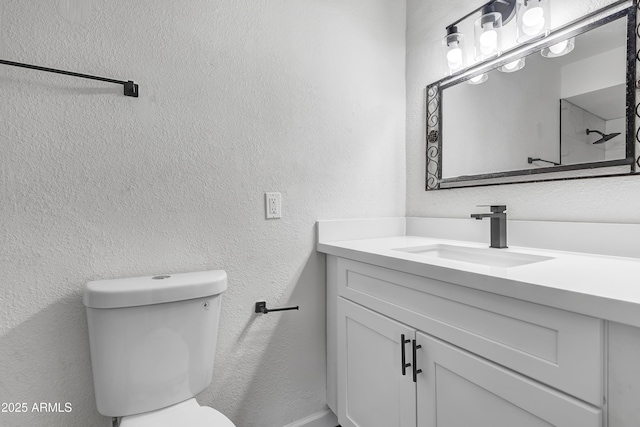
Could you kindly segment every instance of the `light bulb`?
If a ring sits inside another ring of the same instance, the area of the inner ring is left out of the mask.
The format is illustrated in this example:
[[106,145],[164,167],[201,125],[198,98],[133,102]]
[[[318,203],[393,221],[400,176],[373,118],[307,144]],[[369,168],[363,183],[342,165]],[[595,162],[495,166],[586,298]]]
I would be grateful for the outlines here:
[[559,54],[567,48],[568,43],[567,39],[563,41],[549,47],[549,50],[555,54]]
[[550,0],[517,0],[517,42],[520,43],[526,42],[536,37],[545,36],[549,33],[550,15],[550,8],[549,4]]
[[501,67],[500,66],[499,71],[506,73],[510,73],[515,72],[525,67],[525,58],[520,58],[513,61],[509,62],[505,64]]
[[517,60],[513,61],[504,65],[504,67],[505,69],[510,71],[513,70],[519,65],[520,61],[521,60]]
[[522,29],[522,30],[525,34],[530,36],[535,35],[536,35],[543,29],[545,24],[545,20],[543,16],[540,20],[535,23],[535,25],[529,25],[523,24]]
[[447,29],[448,35],[442,40],[443,64],[444,68],[443,69],[445,75],[450,75],[458,71],[464,67],[465,63],[465,54],[464,37],[462,34],[455,32],[456,30],[455,26]]
[[446,55],[447,59],[448,66],[452,69],[456,69],[460,67],[462,64],[462,50],[458,47],[456,46],[448,51]]
[[481,36],[480,37],[480,42],[482,46],[488,48],[493,49],[496,47],[497,37],[497,32],[494,30],[490,30],[483,32]]
[[492,23],[488,23],[483,27],[485,28],[479,38],[480,45],[482,53],[486,55],[493,53],[497,48],[497,42],[498,36],[497,31],[491,28]]
[[475,84],[479,84],[484,82],[488,79],[488,75],[485,73],[484,73],[477,76],[470,78],[467,82],[467,83],[475,85]]
[[544,25],[544,12],[542,7],[533,7],[525,12],[522,17],[522,21],[524,26],[531,27],[539,27],[541,20]]
[[575,41],[573,37],[568,39],[564,40],[544,48],[541,51],[541,56],[550,58],[562,56],[572,52],[575,46]]

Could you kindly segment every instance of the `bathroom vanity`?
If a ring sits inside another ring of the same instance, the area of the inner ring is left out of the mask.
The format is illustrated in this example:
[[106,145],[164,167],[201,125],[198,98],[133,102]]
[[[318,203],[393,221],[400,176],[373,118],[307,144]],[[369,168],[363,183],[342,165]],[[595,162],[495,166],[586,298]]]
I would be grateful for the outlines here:
[[[327,295],[328,401],[343,427],[639,427],[640,422],[640,225],[507,221],[504,205],[494,205],[489,212],[471,214],[475,219],[492,218],[491,249],[488,222],[468,219],[396,218],[377,220],[318,222],[318,251],[327,254]],[[426,191],[501,184],[637,174],[640,170],[637,91],[638,1],[617,1],[551,31],[520,43],[496,56],[477,56],[487,44],[477,35],[476,62],[464,68],[464,21],[477,12],[478,35],[501,28],[514,15],[494,10],[494,1],[448,25],[442,43],[447,76],[426,87]],[[595,112],[593,101],[611,100],[605,114]],[[527,2],[518,2],[520,12],[529,13]],[[602,130],[593,136],[596,121]]]
[[[634,246],[640,236],[640,225],[550,223],[511,221],[509,249],[488,248],[488,223],[460,219],[396,218],[379,220],[349,221],[322,221],[318,223],[318,251],[327,254],[328,401],[343,427],[412,426],[428,427],[499,426],[628,427],[640,425],[640,288],[637,277],[640,259]],[[572,244],[594,253],[573,252]]]

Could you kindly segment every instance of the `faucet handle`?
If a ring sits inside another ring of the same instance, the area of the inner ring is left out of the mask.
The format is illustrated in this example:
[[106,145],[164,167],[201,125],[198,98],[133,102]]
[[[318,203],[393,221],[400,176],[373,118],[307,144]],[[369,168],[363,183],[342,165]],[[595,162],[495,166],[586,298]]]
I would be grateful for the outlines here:
[[492,213],[502,213],[506,211],[507,210],[507,206],[505,205],[477,205],[477,207],[489,207]]

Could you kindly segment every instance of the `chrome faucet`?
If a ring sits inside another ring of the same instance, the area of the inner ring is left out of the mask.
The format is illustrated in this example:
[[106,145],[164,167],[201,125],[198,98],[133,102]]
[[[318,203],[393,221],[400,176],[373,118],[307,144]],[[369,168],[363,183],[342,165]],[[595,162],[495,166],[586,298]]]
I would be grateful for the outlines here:
[[491,218],[491,242],[490,247],[495,248],[507,248],[507,231],[506,227],[507,223],[506,218],[506,205],[491,205],[490,207],[491,213],[481,214],[471,214],[471,218],[475,218],[477,220],[481,220],[484,218]]

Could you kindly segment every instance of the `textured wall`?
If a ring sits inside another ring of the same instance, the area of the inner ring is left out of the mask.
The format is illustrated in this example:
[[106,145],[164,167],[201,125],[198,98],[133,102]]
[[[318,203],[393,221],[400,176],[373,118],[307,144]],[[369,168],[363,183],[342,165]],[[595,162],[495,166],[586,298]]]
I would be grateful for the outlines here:
[[[640,198],[634,196],[640,192],[640,177],[622,177],[495,186],[425,192],[425,86],[442,78],[441,40],[445,33],[445,26],[482,4],[485,0],[428,0],[407,0],[407,7],[407,216],[466,217],[480,204],[502,203],[508,205],[510,217],[516,219],[639,223],[640,219]],[[602,0],[552,0],[552,25],[556,27],[614,2]]]
[[[325,347],[324,260],[314,250],[314,220],[405,215],[405,0],[219,0],[161,1],[92,0],[92,9],[79,14],[58,13],[62,0],[21,1],[0,1],[0,57],[122,79],[133,79],[140,84],[140,99],[124,97],[118,86],[0,66],[0,398],[0,402],[27,402],[28,414],[0,414],[0,426],[110,426],[95,410],[82,287],[88,280],[221,268],[229,273],[229,290],[225,293],[214,382],[198,399],[226,413],[238,426],[279,427],[325,408]],[[264,220],[264,191],[282,191],[283,219]],[[300,304],[300,312],[254,316],[252,304],[263,297],[272,305]],[[71,413],[31,413],[32,403],[72,403]]]

